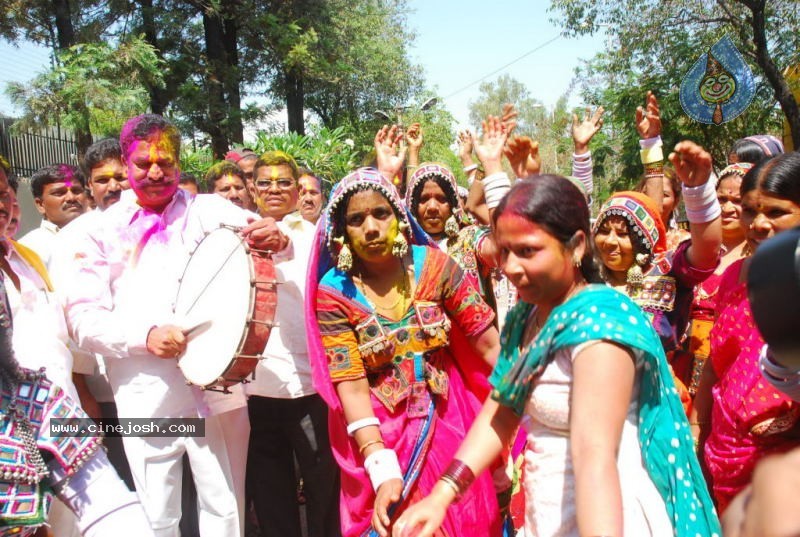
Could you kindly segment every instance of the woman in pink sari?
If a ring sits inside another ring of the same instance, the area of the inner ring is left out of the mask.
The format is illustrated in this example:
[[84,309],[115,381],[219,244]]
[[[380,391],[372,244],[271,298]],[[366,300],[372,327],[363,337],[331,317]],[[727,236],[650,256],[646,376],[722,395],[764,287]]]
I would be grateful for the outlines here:
[[[713,401],[710,415],[698,415],[698,425],[710,427],[704,446],[704,456],[718,510],[722,514],[736,494],[749,484],[756,463],[767,455],[786,451],[800,445],[797,428],[800,406],[775,388],[763,378],[758,365],[758,358],[764,342],[753,320],[748,300],[746,282],[749,258],[743,258],[732,263],[722,277],[717,295],[717,319],[711,334],[710,366],[717,381],[712,390]],[[800,154],[790,153],[764,161],[755,167],[744,177],[741,188],[742,202],[742,224],[746,231],[748,244],[754,251],[762,241],[782,231],[800,224]]]
[[[343,536],[388,535],[393,521],[408,504],[428,494],[459,446],[488,392],[488,365],[499,353],[499,338],[493,323],[494,315],[479,295],[477,281],[446,254],[427,245],[429,239],[408,214],[392,184],[375,170],[360,169],[344,178],[332,191],[330,202],[319,225],[307,292],[307,324],[315,387],[331,408],[328,428],[333,451],[341,470],[341,518]],[[487,473],[443,525],[441,535],[500,535],[500,519],[491,478]]]

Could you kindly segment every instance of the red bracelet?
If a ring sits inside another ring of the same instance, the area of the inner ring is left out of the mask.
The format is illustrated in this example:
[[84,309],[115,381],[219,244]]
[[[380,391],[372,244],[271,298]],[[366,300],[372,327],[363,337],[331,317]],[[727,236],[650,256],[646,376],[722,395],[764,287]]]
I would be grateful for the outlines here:
[[447,469],[442,475],[440,479],[446,482],[450,485],[454,485],[457,492],[457,501],[469,487],[475,478],[473,471],[464,462],[454,458]]

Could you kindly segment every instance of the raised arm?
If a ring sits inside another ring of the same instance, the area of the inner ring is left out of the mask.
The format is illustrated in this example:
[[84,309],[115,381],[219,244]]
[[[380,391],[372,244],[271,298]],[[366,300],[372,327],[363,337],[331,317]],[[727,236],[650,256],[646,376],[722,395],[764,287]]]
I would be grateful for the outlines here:
[[721,222],[720,216],[721,210],[716,194],[715,182],[710,181],[712,166],[712,156],[700,146],[691,141],[682,141],[675,146],[674,152],[669,155],[669,159],[683,184],[682,190],[692,241],[687,252],[688,261],[694,267],[700,269],[708,269],[716,267],[719,261],[719,254],[722,241]]
[[406,130],[405,137],[407,148],[407,156],[408,154],[407,165],[408,168],[417,168],[420,163],[420,152],[423,145],[424,144],[423,133],[420,123],[414,123]]
[[[664,173],[663,169],[664,159],[662,147],[663,143],[660,136],[662,127],[658,102],[651,90],[646,93],[646,103],[645,108],[639,106],[636,110],[635,121],[640,140],[640,157],[644,167],[645,181],[643,193],[655,201],[660,215],[663,211],[664,179]],[[663,223],[668,226],[668,221]]]
[[403,137],[402,133],[397,125],[388,126],[384,125],[376,134],[374,141],[374,146],[376,153],[377,167],[381,174],[390,181],[401,175],[404,162],[406,149],[401,147],[400,143]]
[[591,195],[593,191],[593,164],[589,147],[590,141],[601,128],[603,124],[604,107],[600,106],[592,113],[591,108],[587,107],[585,113],[583,121],[579,121],[577,114],[573,114],[572,133],[574,148],[572,168],[572,175],[580,180],[585,188],[587,195]]

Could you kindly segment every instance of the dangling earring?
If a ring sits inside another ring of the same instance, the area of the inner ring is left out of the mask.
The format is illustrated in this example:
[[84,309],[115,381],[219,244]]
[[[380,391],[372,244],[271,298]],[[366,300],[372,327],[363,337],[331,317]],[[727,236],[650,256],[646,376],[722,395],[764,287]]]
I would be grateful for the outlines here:
[[334,242],[340,245],[339,252],[337,256],[337,269],[343,272],[349,272],[353,264],[353,257],[348,245],[345,241],[344,236],[334,238]]
[[404,222],[400,222],[398,226],[398,232],[393,242],[392,249],[392,253],[395,257],[402,258],[408,253],[408,243],[405,237],[405,232],[409,226]]
[[644,279],[644,276],[642,268],[647,262],[649,256],[645,254],[636,254],[634,262],[629,269],[627,273],[627,282],[632,288],[641,287]]
[[447,236],[451,238],[458,236],[459,228],[458,221],[456,220],[455,215],[451,214],[451,216],[445,221],[444,231]]

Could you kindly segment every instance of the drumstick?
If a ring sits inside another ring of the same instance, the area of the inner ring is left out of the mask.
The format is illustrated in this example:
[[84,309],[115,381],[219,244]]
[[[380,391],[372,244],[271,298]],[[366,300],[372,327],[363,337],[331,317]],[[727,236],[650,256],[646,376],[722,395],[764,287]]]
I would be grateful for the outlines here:
[[204,332],[210,328],[212,324],[212,320],[207,320],[197,324],[181,331],[188,341],[189,340]]

